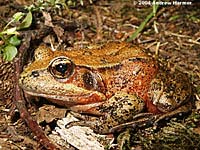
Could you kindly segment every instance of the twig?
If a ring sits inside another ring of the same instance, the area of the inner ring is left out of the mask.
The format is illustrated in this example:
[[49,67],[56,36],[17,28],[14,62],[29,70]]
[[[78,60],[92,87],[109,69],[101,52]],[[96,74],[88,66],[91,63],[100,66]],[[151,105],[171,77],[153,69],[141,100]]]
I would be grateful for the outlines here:
[[96,16],[97,21],[96,25],[97,39],[96,38],[97,41],[102,39],[102,25],[103,27],[101,16],[99,11],[97,7],[95,6],[94,5],[94,9]]
[[16,57],[14,61],[15,67],[15,81],[16,81],[14,89],[14,96],[13,101],[15,104],[20,113],[21,118],[25,121],[31,130],[36,136],[39,141],[45,148],[53,150],[59,149],[58,146],[57,146],[50,141],[44,133],[42,129],[39,126],[37,122],[33,120],[33,119],[29,113],[26,107],[25,102],[26,104],[24,97],[22,96],[22,92],[20,88],[18,83],[19,77],[19,75],[22,69],[22,56],[23,54],[29,47],[30,42],[31,38],[31,34],[29,34],[28,36],[23,39],[26,39],[26,41],[22,43],[19,49],[18,57]]

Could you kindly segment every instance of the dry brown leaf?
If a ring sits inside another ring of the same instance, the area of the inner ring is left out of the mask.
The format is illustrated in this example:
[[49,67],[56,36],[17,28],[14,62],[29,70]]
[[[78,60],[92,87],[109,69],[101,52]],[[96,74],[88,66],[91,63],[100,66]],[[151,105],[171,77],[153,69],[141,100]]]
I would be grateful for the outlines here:
[[65,117],[66,111],[67,111],[66,109],[56,108],[55,106],[51,105],[46,105],[44,106],[39,108],[39,111],[37,113],[37,122],[39,123],[45,121],[48,123],[49,123],[58,118],[62,118]]

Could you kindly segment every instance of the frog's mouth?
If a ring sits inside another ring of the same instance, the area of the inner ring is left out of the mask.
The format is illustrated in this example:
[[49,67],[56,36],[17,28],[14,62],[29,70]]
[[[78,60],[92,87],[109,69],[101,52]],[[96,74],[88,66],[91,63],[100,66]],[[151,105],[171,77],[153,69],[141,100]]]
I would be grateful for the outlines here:
[[24,90],[25,93],[32,96],[39,97],[43,97],[52,102],[61,106],[66,107],[70,107],[76,105],[83,105],[95,103],[101,102],[105,100],[106,99],[104,94],[95,91],[91,91],[87,93],[72,94],[68,94],[60,95],[51,93],[53,94],[40,93],[26,90]]

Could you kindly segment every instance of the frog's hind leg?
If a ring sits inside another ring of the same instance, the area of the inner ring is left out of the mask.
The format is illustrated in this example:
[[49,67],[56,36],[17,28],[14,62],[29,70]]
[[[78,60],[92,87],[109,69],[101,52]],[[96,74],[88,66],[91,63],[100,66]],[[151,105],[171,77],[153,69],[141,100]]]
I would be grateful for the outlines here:
[[187,113],[192,109],[192,103],[188,103],[184,105],[183,105],[176,109],[170,112],[168,112],[159,116],[155,121],[154,124],[154,126],[157,126],[158,123],[165,119],[165,120],[175,116],[177,115],[181,116],[182,114]]
[[134,129],[144,127],[152,126],[157,127],[160,122],[164,120],[166,120],[177,115],[182,115],[184,113],[188,113],[192,108],[192,104],[190,103],[184,104],[186,105],[181,106],[173,111],[164,114],[160,114],[156,115],[151,113],[141,113],[137,115],[134,116],[132,121],[130,122],[124,123],[116,126],[111,129],[110,130],[111,133],[118,132],[119,132],[127,128],[131,128]]

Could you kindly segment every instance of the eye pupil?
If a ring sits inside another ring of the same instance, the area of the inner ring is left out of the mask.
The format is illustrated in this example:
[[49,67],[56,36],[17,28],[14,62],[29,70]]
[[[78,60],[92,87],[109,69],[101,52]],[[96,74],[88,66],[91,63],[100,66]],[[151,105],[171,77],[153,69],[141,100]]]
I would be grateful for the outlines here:
[[61,64],[59,64],[55,66],[56,70],[62,74],[63,74],[67,71],[68,67],[68,65],[63,63]]

